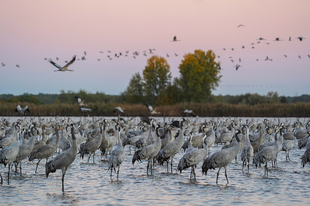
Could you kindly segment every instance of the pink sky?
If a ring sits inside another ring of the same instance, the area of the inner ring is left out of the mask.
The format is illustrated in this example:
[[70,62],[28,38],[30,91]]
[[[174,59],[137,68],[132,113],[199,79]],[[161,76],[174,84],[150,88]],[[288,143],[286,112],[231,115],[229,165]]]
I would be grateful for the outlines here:
[[[13,1],[1,1],[0,14],[1,35],[0,42],[0,63],[6,63],[5,67],[0,66],[1,77],[0,86],[0,94],[6,93],[21,94],[26,92],[35,94],[40,93],[59,93],[60,89],[77,91],[81,89],[94,93],[98,91],[108,94],[118,94],[126,89],[130,79],[134,73],[138,72],[142,73],[148,58],[143,56],[143,51],[153,48],[156,49],[155,54],[166,58],[171,67],[173,77],[179,77],[178,67],[185,53],[192,52],[196,49],[213,50],[221,62],[223,70],[220,86],[213,94],[231,94],[258,93],[264,95],[271,91],[276,91],[281,95],[309,94],[310,88],[309,73],[310,58],[306,55],[310,54],[310,38],[309,15],[310,0],[207,0],[89,0],[55,0],[51,1],[33,0],[15,0]],[[75,72],[54,72],[55,67],[43,58],[51,58],[61,65],[65,64],[64,60],[70,60],[74,54],[79,58],[87,51],[86,61],[75,61],[70,67]],[[112,55],[129,50],[130,55],[126,57],[107,59],[108,50],[112,50]],[[136,59],[132,58],[132,51],[139,51],[140,55]],[[263,37],[267,40],[257,44],[258,37]],[[170,42],[175,35],[182,41]],[[300,36],[307,38],[301,42],[295,38]],[[283,41],[278,42],[272,41],[279,36]],[[237,63],[241,65],[238,71],[234,70]],[[274,61],[264,61],[267,56]],[[240,23],[246,27],[236,28]],[[288,37],[292,37],[292,41],[288,41]],[[240,57],[243,62],[237,62]],[[253,50],[251,43],[255,43]],[[167,59],[166,54],[171,55]],[[16,64],[21,66],[17,69]],[[174,53],[178,54],[177,58]]]

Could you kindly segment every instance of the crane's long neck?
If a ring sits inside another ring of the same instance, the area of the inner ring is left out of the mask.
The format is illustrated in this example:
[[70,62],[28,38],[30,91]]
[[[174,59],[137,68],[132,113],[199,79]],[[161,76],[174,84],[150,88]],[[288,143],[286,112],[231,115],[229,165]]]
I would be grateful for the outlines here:
[[45,144],[46,142],[46,137],[45,132],[45,128],[43,128],[42,131],[42,140]]
[[59,147],[60,143],[60,137],[58,131],[57,129],[55,133],[56,133],[57,141],[56,139],[56,143],[57,149]]

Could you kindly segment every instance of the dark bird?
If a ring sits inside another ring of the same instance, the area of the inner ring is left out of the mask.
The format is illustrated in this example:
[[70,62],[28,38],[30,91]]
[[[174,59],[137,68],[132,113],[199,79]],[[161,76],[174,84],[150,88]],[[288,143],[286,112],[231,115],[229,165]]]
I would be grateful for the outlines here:
[[112,53],[110,52],[112,51],[108,50],[109,53]]
[[167,55],[166,53],[167,57],[169,57],[168,53]]
[[234,51],[234,48],[232,48],[232,51]]
[[57,58],[56,56],[56,60],[59,60],[58,56]]
[[299,55],[298,56],[301,60],[301,56]]
[[242,66],[238,64],[233,67],[236,67],[236,72],[239,68],[240,67]]
[[242,24],[239,24],[237,28],[242,27],[246,27]]
[[242,46],[242,49],[246,48],[244,47],[246,46]]
[[125,115],[125,114],[122,108],[120,107],[116,107],[113,109],[113,113],[119,112],[123,115]]
[[298,37],[295,39],[299,39],[301,41],[306,38],[302,37]]
[[173,39],[172,43],[173,42],[180,41],[179,39],[178,41],[176,36],[174,36]]
[[87,52],[85,50],[84,53],[85,57],[87,54]]
[[277,38],[276,37],[274,41],[284,41],[282,40],[278,37]]
[[73,70],[68,70],[68,66],[69,66],[75,61],[76,57],[75,55],[72,60],[64,66],[62,67],[54,62],[50,59],[48,61],[53,65],[58,68],[58,70],[54,70],[55,72],[58,71],[75,71]]
[[101,53],[103,53],[103,51],[98,51]]
[[285,55],[283,56],[287,58],[287,55]]
[[291,37],[289,37],[289,41],[291,41]]
[[256,48],[254,47],[253,45],[252,49]]
[[263,40],[267,40],[262,37],[261,37],[256,40],[261,40],[259,41]]
[[309,59],[310,57],[310,55],[308,54]]
[[241,62],[241,58],[239,58],[239,62]]
[[179,55],[175,53],[175,56],[177,56]]
[[223,50],[226,50],[224,47]]
[[2,63],[3,68],[6,64]]
[[80,60],[86,60],[86,57],[84,56],[80,58],[82,59]]
[[15,66],[18,68],[21,66],[17,65]]
[[232,62],[234,62],[232,58],[231,61]]

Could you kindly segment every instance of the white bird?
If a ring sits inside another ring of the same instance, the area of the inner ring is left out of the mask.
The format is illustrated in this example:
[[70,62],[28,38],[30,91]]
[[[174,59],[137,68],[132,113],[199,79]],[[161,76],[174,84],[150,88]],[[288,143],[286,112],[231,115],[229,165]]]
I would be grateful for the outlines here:
[[64,193],[64,180],[65,174],[68,168],[72,163],[75,159],[77,154],[77,144],[74,132],[74,127],[72,123],[71,126],[71,130],[72,140],[73,142],[71,147],[67,150],[55,157],[55,159],[50,161],[46,164],[46,177],[48,178],[49,173],[54,173],[57,169],[61,169],[62,171],[62,190]]
[[93,109],[87,108],[82,108],[81,106],[80,110],[83,112],[91,112],[92,110]]
[[17,112],[21,115],[26,115],[27,112],[31,113],[30,112],[28,105],[27,105],[22,109],[20,105],[17,105],[16,110],[15,108],[15,112]]
[[152,114],[150,115],[155,114],[159,114],[161,113],[156,111],[156,106],[153,110],[153,107],[150,105],[146,103],[144,105],[147,107],[149,114]]
[[122,108],[120,107],[116,107],[113,109],[113,113],[119,112],[123,115],[125,115],[125,114]]
[[80,98],[81,97],[75,96],[75,100],[76,99],[79,106],[88,106],[83,102],[85,101]]
[[63,71],[61,72],[68,71],[75,71],[73,70],[68,70],[68,67],[75,61],[76,57],[76,54],[71,61],[64,66],[62,67],[50,59],[48,61],[53,65],[58,68],[58,70],[54,70],[55,72],[58,71]]

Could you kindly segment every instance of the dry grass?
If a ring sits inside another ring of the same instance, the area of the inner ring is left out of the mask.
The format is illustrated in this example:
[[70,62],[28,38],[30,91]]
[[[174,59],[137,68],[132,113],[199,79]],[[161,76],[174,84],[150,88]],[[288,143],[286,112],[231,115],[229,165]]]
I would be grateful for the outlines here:
[[[237,105],[218,103],[214,104],[204,103],[181,103],[174,105],[157,107],[156,111],[161,112],[160,116],[182,116],[183,110],[188,109],[192,110],[199,116],[207,116],[211,117],[226,116],[239,117],[243,116],[250,117],[306,117],[310,117],[310,103],[278,104],[260,104],[253,106],[241,104]],[[48,104],[40,105],[20,103],[21,107],[28,105],[31,112],[30,116],[83,116],[85,114],[80,111],[78,105],[66,104]],[[86,115],[92,116],[110,116],[119,115],[112,112],[114,107],[119,106],[124,109],[126,115],[130,116],[147,115],[148,112],[145,106],[141,104],[131,105],[133,104],[107,104],[103,103],[101,104],[98,103],[94,104],[90,104],[86,107],[94,110]],[[17,103],[0,103],[0,116],[14,116],[18,114],[15,111]]]

